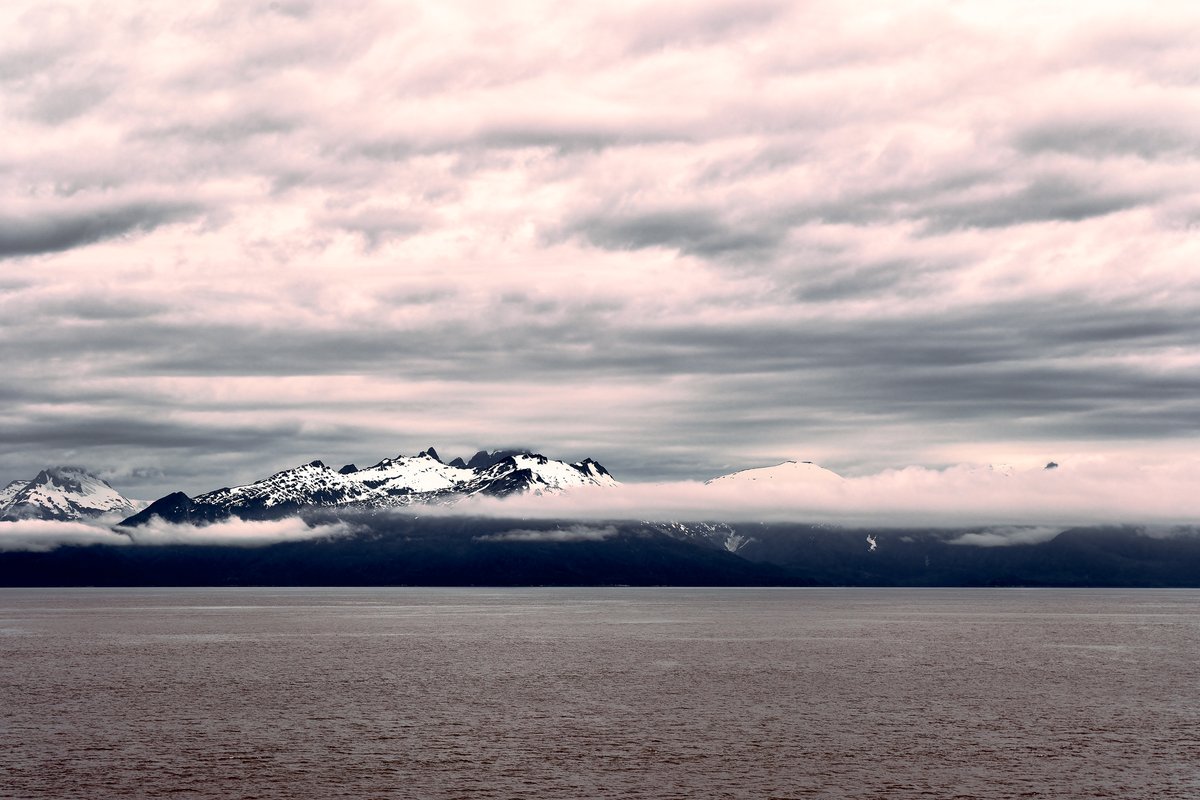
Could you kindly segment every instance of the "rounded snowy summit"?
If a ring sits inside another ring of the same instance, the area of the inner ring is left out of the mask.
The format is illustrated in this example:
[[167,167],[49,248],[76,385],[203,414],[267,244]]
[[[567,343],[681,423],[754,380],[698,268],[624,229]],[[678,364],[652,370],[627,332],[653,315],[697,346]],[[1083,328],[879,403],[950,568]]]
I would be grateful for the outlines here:
[[844,480],[840,475],[811,462],[786,461],[774,466],[748,469],[735,472],[709,480],[707,484],[727,485],[740,483],[765,482],[783,484],[837,483]]

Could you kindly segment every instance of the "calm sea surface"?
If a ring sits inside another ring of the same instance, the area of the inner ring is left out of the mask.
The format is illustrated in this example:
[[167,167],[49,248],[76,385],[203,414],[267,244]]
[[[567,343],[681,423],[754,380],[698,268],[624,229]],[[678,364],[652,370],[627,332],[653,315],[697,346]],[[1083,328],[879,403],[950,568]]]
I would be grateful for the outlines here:
[[207,798],[799,798],[1200,797],[1200,591],[612,589],[324,589],[0,590],[0,796],[16,798],[202,797]]

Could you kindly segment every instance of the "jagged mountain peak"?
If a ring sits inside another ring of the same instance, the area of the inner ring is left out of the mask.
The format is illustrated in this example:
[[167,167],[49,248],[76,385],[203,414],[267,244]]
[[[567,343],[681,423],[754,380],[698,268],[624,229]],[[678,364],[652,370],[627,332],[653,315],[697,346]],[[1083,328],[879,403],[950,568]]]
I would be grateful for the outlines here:
[[266,517],[287,514],[314,507],[340,507],[370,509],[406,506],[417,503],[452,503],[472,495],[503,496],[519,493],[543,494],[587,486],[617,486],[617,482],[603,466],[590,458],[572,465],[533,452],[512,450],[480,451],[467,463],[458,458],[446,464],[432,447],[412,456],[385,458],[369,468],[357,469],[352,464],[335,471],[319,461],[284,470],[254,483],[223,488],[196,496],[157,501],[143,512],[126,520],[125,524],[138,525],[157,515],[174,521],[219,519],[223,516]]
[[522,449],[503,449],[494,451],[479,450],[468,461],[466,466],[471,469],[487,469],[502,461],[523,455],[530,456],[534,455],[531,451]]
[[586,458],[580,462],[577,462],[572,465],[586,474],[598,476],[611,476],[607,469],[598,462],[590,458]]
[[135,509],[135,504],[118,492],[104,480],[80,466],[63,465],[44,468],[31,480],[10,482],[0,493],[0,519],[34,519],[71,520],[97,516],[108,513],[129,513]]

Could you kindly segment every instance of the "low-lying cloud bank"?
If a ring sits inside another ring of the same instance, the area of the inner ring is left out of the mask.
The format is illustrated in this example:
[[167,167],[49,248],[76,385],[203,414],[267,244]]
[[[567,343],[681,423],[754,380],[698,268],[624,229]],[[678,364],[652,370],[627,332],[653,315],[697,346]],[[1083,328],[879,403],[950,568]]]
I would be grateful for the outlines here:
[[166,522],[156,516],[149,524],[135,528],[124,528],[135,545],[166,545],[187,544],[241,546],[253,547],[286,542],[311,540],[348,535],[355,530],[354,525],[344,522],[311,525],[299,517],[291,517],[275,520],[250,521],[234,518],[203,526]]
[[105,544],[112,545],[129,545],[132,541],[129,536],[118,533],[94,523],[67,521],[23,520],[19,521],[0,521],[0,552],[48,552],[61,546]]
[[566,528],[549,530],[515,529],[493,534],[475,537],[476,541],[497,542],[528,542],[532,543],[549,542],[577,542],[602,541],[616,535],[618,531],[614,525],[600,527],[581,525],[574,525]]
[[1200,520],[1200,461],[1145,464],[1097,461],[1048,469],[1015,470],[973,466],[958,466],[942,470],[918,467],[888,470],[872,475],[840,479],[748,480],[630,484],[604,489],[584,489],[558,495],[473,498],[450,508],[430,509],[432,513],[560,519],[627,519],[746,522],[759,521],[829,523],[848,526],[927,527],[944,528],[982,526],[1069,526],[1123,524],[1193,524]]
[[[1200,460],[1139,463],[1094,461],[1048,469],[1017,470],[972,466],[937,469],[910,467],[843,479],[827,471],[761,470],[753,481],[745,477],[708,483],[680,482],[625,484],[615,488],[588,488],[560,494],[468,498],[454,505],[400,509],[401,514],[579,521],[573,525],[550,531],[518,528],[478,538],[498,542],[601,541],[616,534],[614,527],[586,523],[613,520],[824,523],[847,527],[942,529],[953,533],[952,544],[987,547],[1042,543],[1072,526],[1139,525],[1151,533],[1200,524]],[[249,547],[350,535],[360,526],[346,521],[311,523],[298,517],[264,521],[229,520],[202,526],[166,522],[158,518],[138,528],[113,528],[116,519],[75,522],[26,521],[0,522],[0,551],[44,552],[66,545],[217,545]]]
[[1004,526],[998,528],[962,534],[950,540],[948,544],[982,547],[1002,547],[1007,546],[1040,544],[1051,540],[1064,531],[1060,526]]
[[353,532],[354,526],[344,522],[310,525],[296,516],[283,519],[262,521],[248,521],[235,518],[204,526],[169,523],[157,518],[142,527],[113,529],[104,523],[117,520],[100,519],[88,522],[33,520],[0,522],[0,552],[48,552],[62,546],[81,545],[212,545],[254,547],[292,541],[302,541],[347,535]]

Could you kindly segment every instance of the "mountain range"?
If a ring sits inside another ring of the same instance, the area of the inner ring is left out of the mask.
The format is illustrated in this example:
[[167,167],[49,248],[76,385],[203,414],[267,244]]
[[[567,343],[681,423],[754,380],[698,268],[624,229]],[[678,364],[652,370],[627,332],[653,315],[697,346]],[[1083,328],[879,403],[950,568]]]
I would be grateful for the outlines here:
[[474,495],[501,497],[519,493],[539,495],[587,486],[611,487],[619,484],[602,465],[590,458],[571,464],[525,450],[479,451],[467,462],[457,457],[446,464],[432,447],[413,456],[395,456],[361,469],[350,463],[336,470],[318,460],[285,470],[250,484],[221,488],[192,497],[178,491],[159,499],[121,524],[136,527],[157,516],[169,522],[209,522],[234,516],[246,519],[278,518],[309,509],[336,508],[355,511],[404,507],[417,504],[450,504]]
[[[146,504],[125,498],[100,478],[79,467],[50,467],[31,481],[14,481],[0,496],[0,519],[82,520],[105,515],[125,514],[117,528],[137,528],[158,518],[165,522],[202,525],[228,519],[263,520],[326,512],[359,516],[383,509],[396,509],[424,504],[449,505],[475,495],[501,497],[517,494],[551,494],[581,487],[614,487],[620,485],[604,466],[589,458],[571,464],[526,450],[477,451],[468,461],[457,457],[445,463],[432,446],[413,456],[398,455],[362,469],[350,463],[336,470],[317,460],[284,470],[249,484],[220,488],[191,497],[178,491]],[[758,540],[724,522],[667,522],[652,525],[657,534],[738,555]],[[826,483],[843,481],[840,475],[809,462],[787,461],[774,466],[743,470],[709,480],[710,485],[793,484],[798,481]]]
[[[176,491],[146,505],[124,497],[104,480],[78,466],[46,467],[34,479],[13,481],[0,494],[0,519],[35,519],[58,520],[85,519],[107,514],[126,514],[121,525],[138,526],[157,516],[168,522],[211,522],[232,517],[247,519],[279,518],[312,509],[333,508],[358,511],[428,504],[448,505],[475,495],[501,497],[517,494],[550,494],[581,487],[614,487],[620,485],[604,466],[590,458],[571,464],[526,450],[477,451],[468,461],[458,457],[444,462],[433,446],[413,456],[398,455],[361,469],[350,463],[335,470],[318,460],[283,470],[253,483],[220,488],[191,497]],[[842,476],[809,462],[787,461],[775,466],[743,470],[706,481],[710,485],[788,484],[798,482],[839,483]],[[720,525],[696,528],[736,553],[740,539],[727,537]]]
[[[0,493],[0,513],[6,538],[0,541],[0,585],[595,585],[599,584],[901,586],[1200,586],[1200,529],[1126,527],[1010,530],[1004,535],[971,529],[862,528],[806,523],[536,520],[422,514],[416,503],[454,503],[471,495],[549,494],[575,487],[619,485],[606,469],[590,459],[570,464],[526,451],[485,452],[445,463],[432,448],[411,456],[397,456],[360,470],[352,464],[335,470],[317,461],[287,469],[253,483],[213,490],[192,497],[177,491],[141,510],[100,478],[77,467],[49,467],[30,480],[14,481]],[[708,482],[740,492],[762,486],[780,492],[812,483],[836,486],[843,478],[807,461],[735,472]],[[299,539],[278,536],[255,542],[237,539],[238,531],[276,530],[301,531]],[[91,519],[100,524],[59,528],[28,520]],[[197,526],[175,528],[154,523],[153,517]]]

